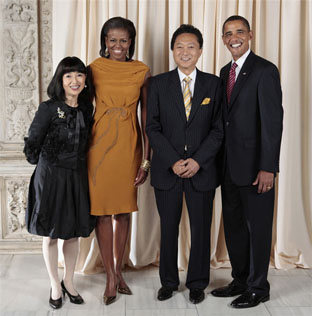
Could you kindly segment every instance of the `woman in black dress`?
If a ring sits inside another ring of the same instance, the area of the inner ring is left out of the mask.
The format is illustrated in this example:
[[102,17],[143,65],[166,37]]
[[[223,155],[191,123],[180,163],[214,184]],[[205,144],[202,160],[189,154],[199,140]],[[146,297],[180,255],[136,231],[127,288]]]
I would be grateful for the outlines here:
[[[49,100],[40,104],[29,130],[28,136],[25,140],[24,152],[28,161],[32,164],[38,164],[30,180],[28,203],[26,214],[26,222],[28,231],[33,234],[43,236],[43,254],[51,284],[51,289],[49,303],[52,308],[60,308],[62,304],[62,292],[67,294],[72,303],[80,304],[84,302],[82,298],[76,291],[73,284],[74,270],[78,253],[78,237],[88,237],[95,226],[95,218],[90,213],[86,158],[88,139],[92,121],[93,106],[91,102],[93,88],[91,79],[83,62],[78,57],[66,57],[59,64],[48,88]],[[64,239],[63,249],[65,266],[63,279],[60,284],[58,273],[58,254],[57,239]]]

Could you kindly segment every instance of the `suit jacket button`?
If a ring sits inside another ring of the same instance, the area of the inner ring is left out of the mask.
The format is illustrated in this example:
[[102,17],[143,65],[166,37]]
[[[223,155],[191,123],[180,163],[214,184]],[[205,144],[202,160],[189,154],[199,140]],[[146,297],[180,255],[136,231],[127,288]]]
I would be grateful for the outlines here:
[[226,126],[229,126],[230,122],[227,121],[226,124]]

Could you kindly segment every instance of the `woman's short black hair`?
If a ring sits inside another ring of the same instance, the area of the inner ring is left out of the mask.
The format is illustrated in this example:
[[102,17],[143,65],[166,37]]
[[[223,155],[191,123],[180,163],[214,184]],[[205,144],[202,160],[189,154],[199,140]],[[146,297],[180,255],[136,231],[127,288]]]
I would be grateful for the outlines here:
[[100,39],[101,43],[100,56],[102,57],[106,57],[105,54],[106,47],[105,40],[110,29],[123,29],[127,30],[130,40],[131,38],[131,43],[129,49],[129,54],[128,58],[129,60],[133,58],[135,48],[135,44],[136,30],[134,25],[133,22],[127,19],[120,17],[113,17],[105,22],[102,28],[101,33],[101,37]]
[[229,17],[228,17],[223,24],[222,31],[222,35],[224,35],[225,24],[228,22],[232,21],[236,21],[238,20],[242,22],[246,27],[249,33],[250,31],[250,25],[247,19],[241,16],[237,15],[233,15]]
[[203,45],[203,40],[202,33],[196,28],[192,25],[188,24],[182,24],[173,34],[171,41],[171,50],[173,50],[176,39],[178,36],[184,33],[189,33],[194,34],[197,38],[200,48],[201,49]]
[[51,81],[48,87],[47,92],[48,95],[51,99],[61,101],[65,101],[65,92],[63,86],[63,78],[64,74],[71,72],[75,72],[84,73],[86,76],[86,85],[78,97],[78,102],[88,102],[92,101],[94,94],[91,71],[85,65],[78,57],[73,56],[71,57],[66,57],[60,61],[58,65]]

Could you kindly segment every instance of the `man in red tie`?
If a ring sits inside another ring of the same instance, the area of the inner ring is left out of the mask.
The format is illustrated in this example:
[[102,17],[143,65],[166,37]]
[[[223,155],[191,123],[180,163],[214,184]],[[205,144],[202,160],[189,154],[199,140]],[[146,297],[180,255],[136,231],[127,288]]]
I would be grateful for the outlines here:
[[279,159],[283,116],[282,95],[278,70],[274,64],[254,54],[249,47],[249,41],[253,38],[248,21],[240,16],[231,16],[223,23],[223,42],[232,55],[232,61],[222,68],[220,75],[224,85],[223,110],[225,137],[223,148],[223,177],[221,185],[222,193],[222,203],[225,237],[232,268],[233,281],[227,286],[213,290],[212,295],[219,297],[229,297],[239,295],[230,305],[235,308],[246,308],[255,306],[262,302],[268,301],[270,297],[270,288],[267,278],[271,246],[274,203],[274,184],[275,176],[279,169]]

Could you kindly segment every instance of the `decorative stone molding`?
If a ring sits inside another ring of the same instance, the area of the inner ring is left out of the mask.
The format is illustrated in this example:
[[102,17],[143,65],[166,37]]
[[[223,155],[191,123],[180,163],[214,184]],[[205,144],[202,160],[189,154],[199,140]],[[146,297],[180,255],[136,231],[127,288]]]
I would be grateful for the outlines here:
[[35,14],[34,10],[35,2],[37,1],[30,1],[15,0],[13,1],[4,1],[5,3],[4,14],[4,18],[5,22],[9,23],[12,22],[34,22],[34,18]]
[[4,112],[5,117],[4,126],[4,142],[11,143],[19,143],[23,142],[23,138],[26,134],[34,112],[39,100],[38,55],[38,34],[37,11],[37,1],[33,0],[4,0],[2,5],[3,7],[3,32],[4,54],[3,58],[4,64],[4,76],[5,102],[3,106],[7,108]]
[[25,214],[27,205],[28,189],[30,178],[27,176],[22,176],[18,177],[14,176],[6,176],[0,177],[1,189],[4,194],[2,195],[1,220],[1,226],[0,253],[9,243],[13,244],[15,242],[14,248],[19,252],[22,250],[17,246],[23,245],[26,251],[29,248],[34,248],[33,242],[37,245],[41,238],[37,236],[32,235],[27,232],[25,220]]
[[22,152],[24,137],[27,133],[29,126],[40,102],[47,99],[46,91],[52,75],[52,0],[0,0],[0,62],[0,112],[0,249],[0,253],[14,253],[41,252],[41,238],[28,233],[25,227],[25,214],[28,191],[28,184],[34,167],[27,163]]
[[25,214],[27,203],[28,180],[25,179],[21,180],[10,180],[6,181],[5,185],[7,194],[7,208],[8,218],[6,227],[5,232],[6,230],[5,238],[9,236],[14,236],[14,234],[23,234],[27,233],[25,226]]
[[[6,111],[6,140],[11,141],[17,141],[22,142],[25,135],[27,135],[28,128],[31,121],[37,108],[37,105],[35,105],[33,100],[30,98],[29,94],[30,90],[12,89],[7,89],[8,97],[8,101]],[[27,97],[29,98],[27,101]]]
[[21,88],[34,90],[35,86],[36,72],[36,66],[34,63],[37,57],[35,43],[36,42],[34,26],[32,25],[13,25],[12,29],[6,29],[4,32],[5,36],[4,39],[7,44],[5,49],[6,73],[5,71],[6,86],[12,88]]
[[52,52],[52,0],[41,0],[39,3],[39,37],[39,44],[40,58],[39,62],[40,74],[40,102],[47,100],[48,97],[46,92],[49,84],[52,78],[53,73]]

